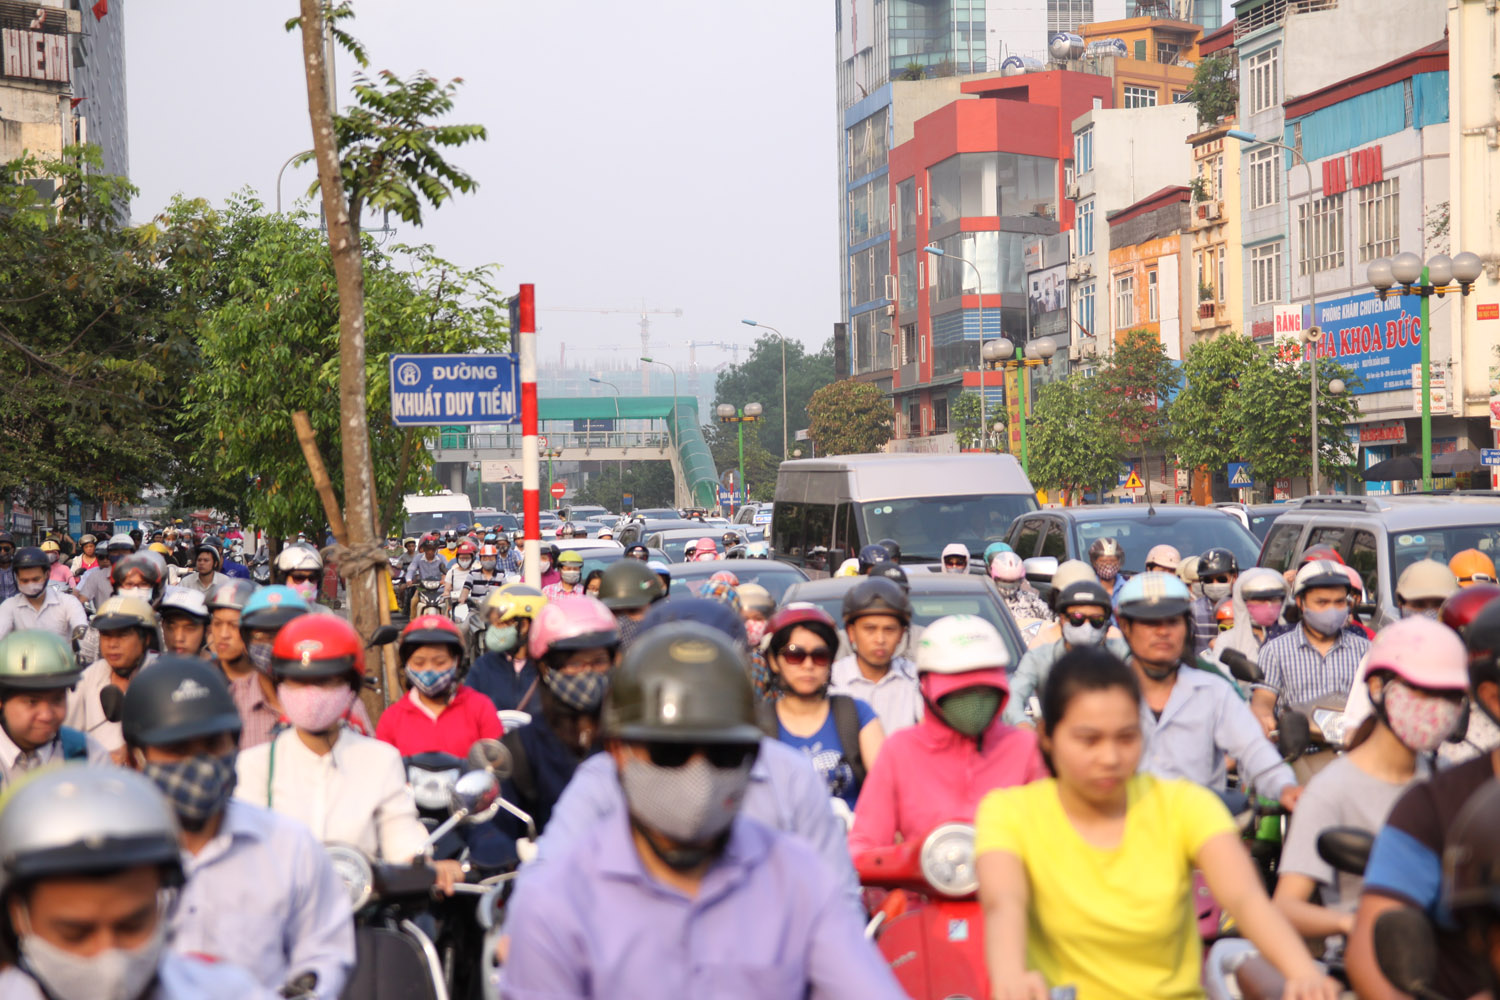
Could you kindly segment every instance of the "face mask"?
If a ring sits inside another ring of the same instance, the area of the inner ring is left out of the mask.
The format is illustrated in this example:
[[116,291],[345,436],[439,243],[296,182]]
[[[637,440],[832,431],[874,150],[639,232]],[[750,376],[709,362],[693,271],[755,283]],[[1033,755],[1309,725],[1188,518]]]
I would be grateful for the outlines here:
[[609,686],[609,673],[591,670],[575,674],[564,674],[548,668],[542,674],[543,681],[556,698],[570,709],[583,714],[592,714],[598,712]]
[[459,568],[467,570],[472,566],[473,562],[472,558],[466,557],[459,557],[457,561]]
[[277,686],[277,693],[285,715],[297,728],[310,732],[319,733],[326,732],[350,709],[356,693],[348,687],[328,688],[310,685],[291,686],[284,683]]
[[[678,767],[659,767],[646,760],[633,758],[627,761],[619,774],[631,815],[641,824],[681,844],[700,844],[714,839],[728,829],[739,809],[749,782],[752,759],[735,768],[725,769],[714,767],[701,755]],[[682,867],[690,867],[703,859],[701,853]],[[669,864],[673,864],[671,857],[662,857]]]
[[488,572],[494,570],[496,563],[496,559],[480,559],[480,566],[483,571]]
[[1440,620],[1440,608],[1435,608],[1420,610],[1409,607],[1402,607],[1401,612],[1401,618],[1411,618],[1424,617],[1433,620]]
[[45,587],[45,581],[38,581],[38,582],[26,584],[18,584],[18,590],[23,596],[30,597],[35,597],[40,595],[43,591]]
[[966,574],[968,571],[966,565],[952,565],[952,566],[945,564],[943,570],[945,573],[956,574]]
[[551,567],[551,562],[547,559],[539,559],[540,572],[544,575],[550,571]]
[[1425,695],[1412,689],[1398,680],[1390,680],[1383,689],[1383,707],[1386,720],[1396,738],[1406,747],[1416,753],[1430,752],[1437,749],[1453,731],[1463,710],[1463,703]]
[[59,553],[48,553],[49,562],[54,564],[58,562],[59,558]]
[[121,587],[118,592],[120,596],[131,597],[145,601],[149,603],[153,597],[152,588],[148,587]]
[[291,589],[304,599],[310,602],[315,598],[317,585],[315,581],[289,582]]
[[996,579],[995,584],[1002,593],[1009,594],[1013,593],[1019,589],[1020,581],[1003,581]]
[[1215,604],[1229,598],[1232,592],[1232,584],[1224,584],[1211,583],[1203,585],[1203,590],[1205,597]]
[[265,674],[270,675],[273,656],[271,643],[259,642],[246,643],[246,654],[255,668]]
[[436,697],[448,691],[453,685],[456,679],[457,667],[444,670],[429,670],[419,671],[407,668],[406,675],[411,684],[421,693],[430,697]]
[[989,727],[1000,710],[1003,694],[998,688],[978,686],[960,690],[944,696],[937,701],[938,712],[943,722],[960,734],[971,737],[977,737]]
[[1108,582],[1114,580],[1118,574],[1119,570],[1119,566],[1095,566],[1095,571],[1098,578],[1101,582]]
[[1064,622],[1061,627],[1061,634],[1068,646],[1074,648],[1098,646],[1103,642],[1108,626],[1095,626],[1086,622],[1080,625]]
[[19,945],[22,964],[45,986],[46,993],[56,1000],[136,1000],[156,976],[161,955],[165,947],[166,921],[160,914],[151,938],[134,950],[107,949],[88,957],[78,956],[46,941],[29,930],[21,935]]
[[571,584],[577,584],[581,578],[582,574],[580,570],[561,570],[560,575],[562,581]]
[[0,567],[10,566],[13,560],[13,552],[5,552],[0,554]]
[[1267,627],[1275,623],[1279,618],[1281,609],[1280,605],[1267,602],[1251,602],[1246,605],[1248,614],[1251,620],[1256,626]]
[[765,620],[751,619],[745,622],[746,633],[749,644],[752,650],[758,648],[764,637],[768,624]]
[[1302,609],[1302,621],[1316,632],[1324,636],[1336,636],[1347,622],[1349,613],[1348,608],[1334,608],[1330,609],[1313,610]]
[[488,650],[494,652],[509,652],[515,649],[518,643],[518,628],[514,625],[505,625],[501,626],[491,626],[486,629],[485,638],[485,645]]
[[199,754],[184,760],[171,763],[145,763],[143,773],[154,782],[168,798],[183,827],[190,831],[200,830],[213,816],[219,813],[233,793],[236,783],[236,754],[232,752],[225,755]]

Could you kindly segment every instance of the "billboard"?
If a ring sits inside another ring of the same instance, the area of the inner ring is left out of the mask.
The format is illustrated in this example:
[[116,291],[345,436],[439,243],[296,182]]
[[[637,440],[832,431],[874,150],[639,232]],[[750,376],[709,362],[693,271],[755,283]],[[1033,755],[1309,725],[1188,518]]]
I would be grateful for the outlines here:
[[1030,337],[1034,339],[1040,337],[1060,338],[1060,343],[1065,343],[1069,333],[1069,298],[1067,288],[1066,264],[1059,264],[1042,270],[1031,272],[1028,276],[1028,304]]
[[1420,300],[1418,296],[1390,296],[1382,302],[1373,292],[1317,303],[1316,324],[1324,333],[1317,348],[1319,359],[1332,359],[1349,368],[1362,384],[1349,387],[1353,393],[1363,394],[1411,389],[1411,368],[1421,362]]
[[875,33],[874,0],[839,0],[838,5],[839,10],[840,60],[846,62],[854,58],[856,53],[873,45]]

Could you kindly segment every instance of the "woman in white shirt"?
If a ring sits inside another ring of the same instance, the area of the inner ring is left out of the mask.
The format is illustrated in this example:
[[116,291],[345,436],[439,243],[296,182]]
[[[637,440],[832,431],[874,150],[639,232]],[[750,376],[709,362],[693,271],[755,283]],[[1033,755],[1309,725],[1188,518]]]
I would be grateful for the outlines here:
[[[292,725],[268,743],[245,750],[238,756],[236,796],[300,820],[324,843],[347,843],[383,861],[401,863],[418,859],[426,844],[427,832],[420,821],[397,749],[344,727],[341,721],[357,696],[365,671],[363,642],[348,621],[331,615],[309,614],[293,619],[279,632],[274,643],[272,669],[284,715]],[[438,884],[446,893],[463,874],[457,861],[437,861]]]

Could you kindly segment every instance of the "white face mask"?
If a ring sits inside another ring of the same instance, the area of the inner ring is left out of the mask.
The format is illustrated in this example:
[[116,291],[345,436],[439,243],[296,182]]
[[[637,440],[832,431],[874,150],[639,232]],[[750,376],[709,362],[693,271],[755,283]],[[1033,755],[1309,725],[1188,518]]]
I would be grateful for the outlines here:
[[145,601],[149,603],[153,597],[152,588],[148,587],[121,587],[118,592],[121,596],[132,597]]
[[561,581],[572,584],[579,582],[582,575],[581,570],[571,569],[565,569],[560,572]]
[[159,915],[151,938],[134,950],[107,949],[89,957],[78,956],[43,939],[33,932],[23,933],[19,940],[21,962],[45,987],[48,994],[56,1000],[136,1000],[155,976],[165,943],[166,919]]
[[457,559],[457,564],[459,568],[467,570],[472,566],[474,560],[470,557],[462,556]]
[[36,581],[38,582],[23,584],[19,583],[17,584],[19,592],[24,596],[29,598],[41,595],[45,587],[45,581]]

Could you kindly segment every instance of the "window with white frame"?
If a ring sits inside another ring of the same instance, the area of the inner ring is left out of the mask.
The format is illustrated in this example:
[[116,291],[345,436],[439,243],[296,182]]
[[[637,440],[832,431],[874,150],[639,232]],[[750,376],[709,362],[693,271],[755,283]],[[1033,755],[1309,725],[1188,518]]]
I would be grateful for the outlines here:
[[1279,103],[1278,51],[1275,47],[1249,57],[1248,63],[1248,87],[1249,111],[1253,114],[1269,109]]
[[1157,88],[1127,85],[1123,89],[1124,108],[1132,108],[1155,107],[1158,103],[1158,92]]
[[1074,156],[1076,172],[1080,175],[1089,172],[1093,169],[1092,162],[1092,127],[1090,126],[1076,133],[1074,137]]
[[1095,322],[1095,282],[1091,280],[1078,284],[1077,310],[1076,319],[1078,323],[1088,335],[1096,335]]
[[1298,205],[1299,236],[1302,246],[1301,258],[1298,263],[1298,274],[1305,276],[1311,269],[1314,274],[1343,266],[1345,249],[1344,230],[1344,195],[1341,193]]
[[1217,281],[1215,287],[1217,300],[1221,302],[1225,301],[1227,292],[1226,266],[1227,248],[1221,245],[1217,251]]
[[1281,241],[1256,247],[1251,250],[1251,303],[1255,305],[1276,303],[1280,301],[1280,281],[1282,246]]
[[1264,147],[1253,152],[1248,156],[1250,192],[1250,208],[1255,209],[1277,204],[1280,198],[1280,165],[1275,147]]
[[1134,284],[1134,277],[1130,274],[1125,274],[1117,277],[1115,281],[1115,318],[1114,327],[1118,330],[1128,329],[1135,321]]
[[1159,318],[1159,286],[1157,269],[1153,268],[1146,271],[1147,283],[1147,301],[1148,310],[1147,319],[1156,322]]
[[1398,178],[1391,178],[1359,189],[1359,262],[1365,262],[1381,257],[1394,256],[1397,252],[1399,229],[1399,201]]
[[1078,203],[1075,228],[1077,235],[1077,251],[1079,255],[1091,255],[1094,251],[1094,230],[1093,226],[1094,202],[1092,198]]

